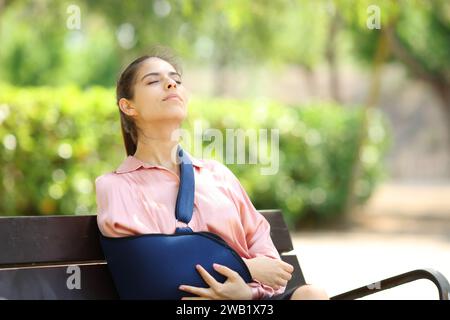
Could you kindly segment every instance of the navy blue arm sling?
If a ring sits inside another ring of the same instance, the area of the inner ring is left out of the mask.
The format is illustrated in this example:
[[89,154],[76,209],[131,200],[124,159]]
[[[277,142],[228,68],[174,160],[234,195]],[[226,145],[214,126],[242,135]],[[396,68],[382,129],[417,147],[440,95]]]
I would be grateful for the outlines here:
[[[105,237],[100,233],[100,242],[112,277],[119,295],[121,299],[147,299],[168,300],[179,299],[193,295],[177,289],[182,284],[200,287],[208,287],[195,268],[197,264],[201,265],[218,281],[222,283],[227,279],[212,268],[213,263],[221,264],[239,273],[246,283],[252,282],[250,273],[242,258],[224,240],[214,233],[206,232],[194,232],[188,227],[183,228],[177,228],[174,234],[148,234],[118,238]],[[195,182],[193,165],[188,157],[178,145],[177,155],[180,161],[180,181],[176,204],[175,215],[177,220],[188,224],[192,218],[194,202]]]

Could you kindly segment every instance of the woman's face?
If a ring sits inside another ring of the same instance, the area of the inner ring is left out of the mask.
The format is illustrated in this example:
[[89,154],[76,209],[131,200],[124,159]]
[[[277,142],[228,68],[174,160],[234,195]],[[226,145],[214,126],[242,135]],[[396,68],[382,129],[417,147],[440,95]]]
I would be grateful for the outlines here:
[[[119,102],[122,110],[129,115],[134,117],[139,127],[146,123],[155,123],[160,124],[164,121],[172,120],[176,122],[180,123],[187,117],[187,110],[188,94],[186,89],[181,82],[181,77],[171,64],[159,58],[153,57],[142,62],[135,76],[134,91],[134,95],[131,100],[123,99]],[[125,104],[125,108],[121,107]]]

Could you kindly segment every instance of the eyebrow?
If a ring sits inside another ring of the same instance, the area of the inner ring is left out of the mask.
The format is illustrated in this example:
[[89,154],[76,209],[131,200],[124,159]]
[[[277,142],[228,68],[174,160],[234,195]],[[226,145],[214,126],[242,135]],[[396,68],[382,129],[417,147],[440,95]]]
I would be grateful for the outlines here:
[[[158,76],[161,74],[157,72],[150,72],[152,73],[148,73],[141,78],[141,82],[145,77],[150,76]],[[176,75],[180,77],[181,79],[181,75],[177,72],[169,72],[168,75],[171,76]]]

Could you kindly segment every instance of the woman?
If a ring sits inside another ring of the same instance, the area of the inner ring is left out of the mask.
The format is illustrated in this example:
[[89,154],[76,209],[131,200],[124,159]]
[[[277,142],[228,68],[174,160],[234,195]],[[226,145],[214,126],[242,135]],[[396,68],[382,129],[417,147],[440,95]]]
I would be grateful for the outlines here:
[[[187,115],[188,93],[182,83],[179,68],[170,55],[161,52],[135,59],[123,72],[117,84],[117,99],[126,151],[128,156],[115,172],[104,174],[96,179],[96,189],[98,212],[97,223],[103,235],[111,237],[121,237],[139,234],[158,233],[174,234],[175,228],[185,226],[174,217],[180,174],[178,164],[171,158],[179,143],[172,138],[172,133],[179,129]],[[193,231],[208,231],[218,234],[241,256],[248,267],[254,281],[248,285],[238,274],[224,266],[214,265],[215,270],[228,278],[223,284],[218,282],[200,266],[196,268],[210,288],[198,288],[184,284],[178,289],[197,295],[189,299],[328,299],[324,291],[308,284],[285,293],[286,284],[291,278],[293,267],[281,260],[270,237],[270,225],[254,207],[239,181],[229,169],[218,161],[197,159],[188,154],[193,164],[195,179],[195,195],[193,216],[189,226]]]

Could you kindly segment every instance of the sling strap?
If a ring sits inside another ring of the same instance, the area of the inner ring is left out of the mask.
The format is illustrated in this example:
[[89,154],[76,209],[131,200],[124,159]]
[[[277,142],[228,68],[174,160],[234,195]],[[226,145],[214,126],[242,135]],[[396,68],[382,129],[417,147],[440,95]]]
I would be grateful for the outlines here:
[[[180,161],[180,180],[178,193],[176,202],[175,213],[176,219],[183,222],[187,224],[189,223],[192,217],[193,213],[195,190],[195,184],[194,171],[192,163],[187,154],[183,150],[180,145],[178,145],[177,152],[177,156]],[[190,227],[176,227],[176,233],[186,233],[193,232]]]

